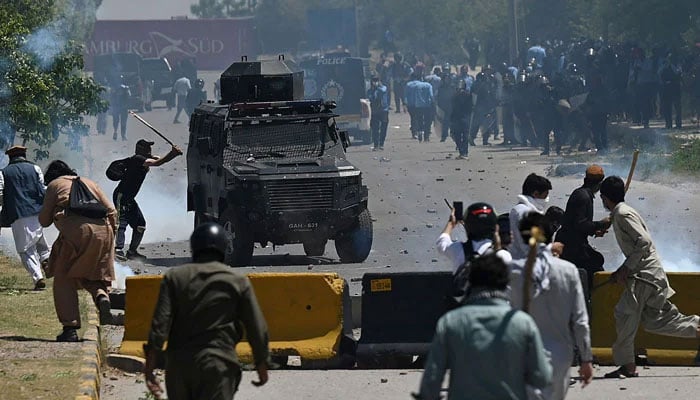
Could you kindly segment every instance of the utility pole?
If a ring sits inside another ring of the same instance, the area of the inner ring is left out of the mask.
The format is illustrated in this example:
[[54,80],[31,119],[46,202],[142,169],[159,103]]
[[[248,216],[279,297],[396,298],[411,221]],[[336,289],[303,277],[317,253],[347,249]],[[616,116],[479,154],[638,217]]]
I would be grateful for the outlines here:
[[509,29],[509,56],[511,65],[516,65],[519,52],[518,6],[517,4],[518,0],[509,0],[508,9],[508,17],[509,21],[508,25]]

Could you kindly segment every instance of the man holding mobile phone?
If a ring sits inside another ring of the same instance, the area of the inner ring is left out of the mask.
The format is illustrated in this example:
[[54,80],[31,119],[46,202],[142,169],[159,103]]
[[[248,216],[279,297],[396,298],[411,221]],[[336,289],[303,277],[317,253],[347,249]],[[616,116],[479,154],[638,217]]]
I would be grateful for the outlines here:
[[[438,252],[448,258],[453,273],[457,272],[460,267],[472,258],[489,253],[494,253],[505,262],[510,262],[512,258],[509,252],[501,248],[500,239],[498,232],[497,213],[489,204],[481,202],[471,204],[463,214],[460,209],[463,202],[455,202],[454,206],[450,207],[451,212],[448,222],[438,238],[436,244]],[[464,224],[467,235],[467,242],[453,241],[451,232],[460,224]]]

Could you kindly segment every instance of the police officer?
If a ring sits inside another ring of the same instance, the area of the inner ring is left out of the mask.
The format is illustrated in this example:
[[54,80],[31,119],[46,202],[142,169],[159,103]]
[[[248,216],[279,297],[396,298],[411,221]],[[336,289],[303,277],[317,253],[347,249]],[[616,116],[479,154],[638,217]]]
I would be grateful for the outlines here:
[[471,95],[466,89],[466,82],[460,79],[456,93],[452,97],[450,109],[451,109],[450,118],[450,128],[452,132],[452,136],[456,144],[459,151],[458,159],[467,159],[468,155],[469,139],[469,127],[472,111],[472,99]]
[[167,271],[163,277],[147,343],[144,347],[146,362],[144,372],[148,389],[156,398],[161,399],[162,389],[154,373],[158,356],[167,341],[166,360],[166,386],[169,400],[193,400],[197,399],[232,400],[241,380],[241,369],[235,353],[235,346],[244,333],[252,349],[255,366],[259,380],[252,383],[256,386],[263,386],[268,380],[268,367],[270,363],[267,326],[250,282],[246,276],[233,270],[223,262],[229,242],[224,229],[216,223],[205,223],[195,229],[190,239],[193,262]]
[[494,72],[489,64],[478,74],[471,91],[476,95],[476,101],[473,113],[473,121],[470,127],[470,134],[472,145],[481,126],[482,129],[482,145],[489,145],[488,137],[492,134],[496,135],[497,129],[496,108],[498,104],[496,94],[497,88],[497,84]]
[[371,133],[374,146],[371,151],[383,150],[388,126],[389,112],[390,103],[388,89],[380,80],[379,76],[372,76],[371,87],[367,93],[367,98],[369,99],[372,112],[370,123]]
[[188,91],[186,99],[186,112],[189,117],[193,113],[196,106],[203,102],[206,102],[207,98],[207,93],[204,89],[205,81],[201,78],[196,80],[195,87]]
[[443,142],[448,138],[451,122],[451,111],[452,99],[457,90],[457,77],[451,70],[451,66],[449,63],[445,63],[442,68],[440,88],[436,96],[437,108],[436,112],[437,118],[441,124],[441,137],[440,141]]
[[675,109],[675,124],[677,129],[682,128],[681,95],[681,76],[682,70],[676,55],[672,54],[668,58],[659,72],[661,83],[660,100],[661,98],[661,110],[664,117],[667,129],[671,129],[673,120],[672,117],[672,110]]
[[126,83],[125,77],[121,75],[118,82],[113,87],[111,91],[110,102],[113,120],[113,140],[116,141],[118,137],[117,131],[120,127],[121,136],[123,141],[127,140],[126,134],[129,102],[131,95],[130,87]]

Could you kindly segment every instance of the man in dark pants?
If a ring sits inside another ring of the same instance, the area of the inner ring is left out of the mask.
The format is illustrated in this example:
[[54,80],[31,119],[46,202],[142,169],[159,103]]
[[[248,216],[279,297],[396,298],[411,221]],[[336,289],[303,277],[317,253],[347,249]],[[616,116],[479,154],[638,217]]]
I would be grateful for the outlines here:
[[682,70],[675,55],[671,55],[662,68],[659,73],[661,84],[661,109],[665,122],[665,126],[668,130],[672,128],[673,117],[672,112],[675,108],[675,119],[676,129],[680,129],[682,125],[681,96],[681,76]]
[[233,270],[223,262],[228,244],[228,239],[223,228],[216,223],[207,223],[196,227],[190,239],[193,263],[169,269],[163,277],[147,343],[144,347],[146,362],[144,372],[148,389],[156,398],[161,399],[162,387],[153,373],[158,355],[167,341],[166,360],[166,385],[168,398],[172,400],[233,400],[241,379],[241,369],[235,353],[236,344],[244,334],[251,346],[259,381],[251,383],[262,387],[268,380],[268,367],[270,363],[267,326],[250,282],[246,276]]
[[[137,251],[145,232],[146,226],[146,221],[135,199],[145,179],[150,167],[155,167],[165,164],[183,153],[177,146],[173,146],[170,152],[165,157],[156,157],[151,154],[151,146],[155,143],[141,139],[136,144],[135,154],[127,159],[124,175],[113,194],[113,201],[118,214],[118,228],[115,246],[117,258],[142,259],[146,258]],[[123,249],[125,242],[125,234],[127,225],[131,227],[133,231],[130,246],[125,255]]]
[[111,89],[110,103],[113,120],[113,139],[115,142],[118,138],[117,132],[120,128],[121,136],[123,141],[127,140],[126,131],[129,101],[131,94],[130,87],[127,85],[124,77],[120,75],[119,82]]
[[395,103],[395,113],[401,113],[401,104],[405,96],[405,88],[413,71],[412,67],[404,61],[403,56],[399,53],[395,53],[394,58],[394,62],[392,65],[393,87],[393,92]]
[[599,190],[601,182],[604,178],[604,169],[597,165],[592,165],[587,168],[583,186],[574,190],[568,199],[562,222],[562,226],[556,237],[558,241],[565,244],[561,258],[575,264],[578,268],[585,269],[588,274],[588,288],[592,287],[594,272],[603,271],[604,257],[588,243],[588,236],[602,237],[611,225],[610,217],[607,217],[599,221],[593,221],[593,206],[595,193]]
[[372,76],[371,87],[368,91],[367,96],[370,102],[372,112],[371,116],[370,125],[372,135],[373,145],[372,151],[383,150],[388,126],[389,112],[390,103],[387,87],[383,85],[378,76]]
[[472,99],[471,95],[466,89],[466,82],[463,80],[459,80],[457,92],[452,96],[450,119],[450,127],[453,138],[459,150],[459,154],[458,159],[468,159],[469,137],[469,125],[472,112]]

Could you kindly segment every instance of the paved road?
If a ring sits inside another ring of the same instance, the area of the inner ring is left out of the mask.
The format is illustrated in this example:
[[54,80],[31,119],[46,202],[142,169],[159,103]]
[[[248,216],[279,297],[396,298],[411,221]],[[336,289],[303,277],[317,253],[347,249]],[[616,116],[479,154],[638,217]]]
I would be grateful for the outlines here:
[[[542,158],[537,150],[496,146],[471,148],[469,160],[455,160],[456,153],[452,142],[440,143],[435,135],[430,143],[420,143],[410,138],[407,114],[391,113],[387,143],[383,152],[371,152],[369,146],[351,146],[348,157],[362,169],[365,182],[370,190],[369,208],[374,219],[374,246],[369,258],[362,264],[340,264],[331,241],[324,257],[307,258],[300,245],[255,250],[253,265],[240,271],[336,271],[351,283],[351,294],[358,295],[361,289],[357,280],[366,272],[393,271],[443,270],[448,268],[434,251],[433,244],[449,215],[442,198],[466,202],[488,201],[500,212],[507,212],[515,202],[523,180],[530,173],[546,174],[553,165],[564,160],[557,157]],[[152,169],[138,198],[148,222],[143,252],[150,257],[149,266],[129,263],[141,272],[155,273],[188,260],[189,252],[186,241],[192,229],[192,216],[185,211],[186,169],[185,158],[181,157],[166,166]],[[387,399],[408,398],[408,393],[416,388],[421,374],[417,371],[275,371],[269,386],[262,389],[251,388],[246,375],[240,398],[256,399],[344,399],[348,398]],[[700,257],[700,242],[693,239],[700,213],[700,188],[693,182],[681,185],[635,182],[627,201],[646,217],[668,269],[700,270],[696,265]],[[667,369],[655,368],[644,372],[659,377],[622,381],[597,382],[589,389],[572,391],[571,399],[606,398],[627,399],[647,398],[688,398],[698,386],[698,370],[683,368]],[[132,117],[129,122],[128,141],[112,142],[111,131],[105,136],[91,136],[84,141],[84,154],[76,155],[65,151],[60,143],[51,156],[64,158],[81,173],[99,181],[109,194],[116,185],[104,178],[104,171],[109,161],[132,154],[135,141],[144,137],[155,140],[154,154],[164,154],[170,148]],[[137,399],[143,392],[144,384],[134,382],[137,378],[110,371],[102,385],[117,385],[111,389],[105,386],[105,399]],[[188,139],[187,124],[172,125],[173,112],[160,107],[142,115],[184,148]],[[551,204],[564,207],[569,193],[582,182],[582,176],[552,177]],[[615,269],[621,260],[612,235],[592,242],[606,255],[606,269]],[[205,74],[206,87],[209,91],[216,73]],[[596,202],[596,218],[606,214]],[[626,166],[621,166],[612,172],[626,175]],[[585,155],[579,158],[599,162],[604,160]],[[4,235],[1,242],[9,246],[8,237]]]
[[[409,400],[411,392],[417,391],[422,374],[421,370],[392,370],[294,371],[271,371],[269,384],[259,389],[249,383],[258,377],[252,372],[244,372],[237,399],[258,400],[282,400],[293,399],[316,400],[338,400],[359,399],[382,400]],[[655,367],[650,369],[640,371],[640,377],[631,379],[596,379],[587,387],[582,389],[579,384],[570,387],[567,400],[609,400],[691,399],[697,397],[697,389],[700,384],[700,369],[684,367]],[[101,399],[108,400],[137,399],[143,396],[146,389],[141,377],[127,376],[118,371],[109,370],[103,380]],[[609,366],[596,369],[596,375],[601,375],[609,370]],[[577,372],[572,368],[572,375]]]

